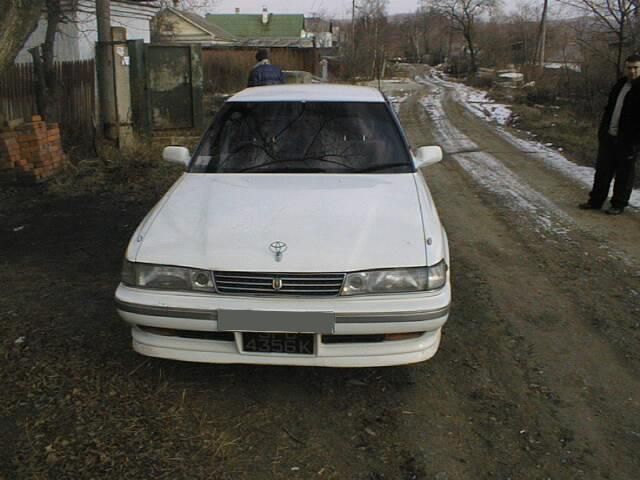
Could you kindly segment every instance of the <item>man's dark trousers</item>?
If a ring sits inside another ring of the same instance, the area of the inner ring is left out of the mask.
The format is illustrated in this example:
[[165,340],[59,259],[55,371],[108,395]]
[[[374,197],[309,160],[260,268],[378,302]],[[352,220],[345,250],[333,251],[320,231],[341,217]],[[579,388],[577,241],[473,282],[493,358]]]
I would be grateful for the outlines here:
[[635,175],[635,165],[638,154],[627,145],[623,145],[616,137],[607,134],[599,141],[598,153],[593,188],[590,194],[590,203],[596,207],[601,207],[608,196],[609,187],[613,178],[615,177],[613,194],[611,200],[611,207],[625,209],[632,192]]

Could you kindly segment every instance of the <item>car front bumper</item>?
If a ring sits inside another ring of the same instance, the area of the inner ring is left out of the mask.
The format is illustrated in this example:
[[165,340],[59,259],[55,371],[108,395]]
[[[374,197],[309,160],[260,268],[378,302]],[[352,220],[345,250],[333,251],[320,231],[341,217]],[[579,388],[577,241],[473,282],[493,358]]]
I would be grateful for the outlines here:
[[[439,345],[442,327],[448,318],[451,295],[448,282],[443,289],[433,292],[367,296],[310,298],[296,297],[248,297],[217,295],[189,292],[173,292],[146,290],[128,287],[121,284],[116,291],[116,305],[119,315],[132,326],[133,348],[142,355],[195,362],[345,367],[371,367],[414,363],[426,360],[435,354]],[[330,312],[336,316],[332,335],[369,335],[414,333],[412,338],[371,342],[363,341],[336,343],[325,343],[323,333],[314,333],[315,350],[313,355],[246,352],[242,346],[242,331],[228,332],[226,339],[188,338],[172,332],[206,332],[218,332],[218,313],[226,310],[238,310],[264,312],[299,312],[302,317],[309,312]]]

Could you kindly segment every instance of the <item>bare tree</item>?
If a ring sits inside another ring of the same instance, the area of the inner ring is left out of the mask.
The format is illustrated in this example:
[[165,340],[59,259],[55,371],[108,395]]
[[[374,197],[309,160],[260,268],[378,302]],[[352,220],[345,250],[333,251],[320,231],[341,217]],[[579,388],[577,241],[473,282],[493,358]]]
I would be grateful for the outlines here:
[[415,16],[408,18],[403,25],[407,45],[409,54],[408,56],[416,61],[420,61],[425,50],[425,46],[423,41],[421,41],[424,37],[425,28],[423,28],[425,21],[425,16],[424,12],[417,11]]
[[367,47],[366,51],[367,55],[370,60],[370,72],[371,77],[379,78],[383,75],[384,69],[385,43],[385,33],[387,21],[386,14],[386,7],[389,0],[362,0],[359,12],[359,21]]
[[559,0],[564,4],[574,8],[587,14],[595,20],[595,26],[605,33],[614,36],[616,42],[609,42],[610,47],[613,47],[614,53],[614,63],[617,74],[621,73],[624,52],[633,49],[632,38],[634,30],[634,22],[637,26],[639,10],[639,4],[638,0]]
[[47,25],[45,33],[45,37],[41,52],[43,69],[43,76],[40,88],[42,89],[41,94],[44,101],[40,106],[40,114],[46,117],[50,106],[54,100],[56,95],[55,66],[55,40],[61,23],[65,23],[73,21],[64,13],[77,5],[77,0],[68,1],[66,5],[67,9],[63,9],[62,0],[45,0],[46,16]]
[[439,13],[425,7],[417,8],[415,13],[406,17],[399,26],[402,29],[401,32],[405,47],[405,56],[419,62],[426,58],[437,63],[441,62],[445,55],[447,42],[447,28],[448,20]]
[[353,3],[354,11],[351,29],[351,45],[349,50],[351,59],[349,69],[352,76],[380,77],[384,74],[385,36],[387,27],[386,6],[389,0],[360,0]]
[[160,5],[163,7],[171,6],[182,10],[199,12],[200,13],[207,9],[213,8],[217,2],[217,0],[160,0]]
[[519,64],[523,63],[524,49],[525,43],[522,29],[517,29],[513,24],[508,17],[498,16],[494,16],[487,21],[483,21],[476,26],[477,50],[482,52],[482,66],[487,67],[503,68],[512,64]]
[[[507,20],[511,26],[512,38],[512,49],[514,49],[514,62],[520,64],[535,63],[540,25],[541,11],[537,6],[523,0],[518,6],[518,10],[508,16]],[[545,25],[545,40],[547,35]]]
[[465,40],[470,59],[470,67],[472,72],[477,71],[477,50],[475,34],[475,28],[479,17],[494,10],[498,7],[499,0],[421,0],[423,7],[429,7],[447,17],[451,23],[451,29],[461,32]]
[[45,0],[0,0],[0,71],[4,70],[11,65],[22,48],[25,42],[37,26]]

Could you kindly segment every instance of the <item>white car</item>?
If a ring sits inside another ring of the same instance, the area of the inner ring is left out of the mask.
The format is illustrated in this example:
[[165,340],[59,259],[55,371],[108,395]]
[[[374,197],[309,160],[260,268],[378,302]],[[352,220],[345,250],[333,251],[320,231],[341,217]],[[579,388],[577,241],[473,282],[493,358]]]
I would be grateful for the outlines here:
[[144,355],[195,362],[351,367],[386,366],[419,362],[431,358],[439,347],[442,327],[448,318],[451,299],[448,241],[430,193],[419,168],[439,161],[443,156],[439,146],[421,147],[413,155],[391,105],[379,91],[368,87],[308,84],[249,88],[228,99],[192,157],[185,147],[166,147],[163,159],[185,165],[186,171],[142,221],[128,245],[120,284],[115,294],[118,314],[132,326],[133,349]]

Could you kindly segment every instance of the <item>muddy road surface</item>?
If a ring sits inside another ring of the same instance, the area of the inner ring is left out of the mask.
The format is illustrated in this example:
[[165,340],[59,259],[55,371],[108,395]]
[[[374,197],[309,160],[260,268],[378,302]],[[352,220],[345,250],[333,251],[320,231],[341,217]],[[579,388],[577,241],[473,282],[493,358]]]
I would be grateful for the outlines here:
[[421,81],[387,83],[384,88],[397,99],[401,120],[413,145],[442,144],[446,158],[424,171],[450,239],[454,301],[437,356],[416,366],[368,369],[321,369],[188,364],[141,357],[131,351],[128,329],[115,314],[112,299],[127,238],[152,202],[135,202],[114,194],[67,198],[21,189],[3,194],[0,209],[0,330],[2,334],[0,410],[0,479],[26,478],[397,479],[636,479],[640,466],[640,213],[634,208],[617,217],[575,208],[588,194],[584,186],[548,167],[532,153],[505,139],[493,126],[470,114],[459,102],[451,86],[417,72]]

